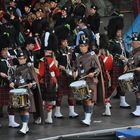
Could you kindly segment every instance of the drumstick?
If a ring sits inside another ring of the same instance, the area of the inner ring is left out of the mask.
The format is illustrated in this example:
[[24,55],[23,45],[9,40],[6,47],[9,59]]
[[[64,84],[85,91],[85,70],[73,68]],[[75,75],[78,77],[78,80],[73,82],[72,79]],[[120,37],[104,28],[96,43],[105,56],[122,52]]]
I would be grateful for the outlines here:
[[[22,88],[28,86],[28,84],[24,84],[26,85],[19,86],[18,88]],[[37,83],[35,82],[32,83],[33,85]]]
[[130,70],[126,71],[128,72],[132,72],[136,70],[137,69],[132,69]]
[[86,75],[80,78],[78,79],[80,80],[85,78],[89,75]]

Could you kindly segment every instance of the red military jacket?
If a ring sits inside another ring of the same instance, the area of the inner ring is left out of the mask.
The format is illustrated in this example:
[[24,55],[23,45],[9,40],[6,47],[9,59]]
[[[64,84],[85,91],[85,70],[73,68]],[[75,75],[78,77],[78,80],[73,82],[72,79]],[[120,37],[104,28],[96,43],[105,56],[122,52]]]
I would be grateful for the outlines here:
[[[54,77],[58,78],[60,74],[59,68],[58,67],[56,63],[56,60],[52,57],[48,56],[44,57],[46,58],[49,66],[49,70],[51,74],[52,77]],[[40,65],[39,68],[39,77],[42,78],[45,76],[45,62],[43,61],[41,61],[39,65]]]

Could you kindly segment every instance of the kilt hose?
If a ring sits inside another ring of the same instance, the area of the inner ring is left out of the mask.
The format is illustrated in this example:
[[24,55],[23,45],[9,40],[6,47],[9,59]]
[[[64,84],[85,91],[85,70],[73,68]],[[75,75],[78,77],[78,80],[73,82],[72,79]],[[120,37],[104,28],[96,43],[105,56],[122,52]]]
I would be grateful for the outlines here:
[[9,92],[10,88],[8,87],[0,87],[0,106],[9,106],[10,104],[10,96]]
[[114,65],[113,68],[111,78],[111,86],[114,87],[118,87],[119,86],[118,77],[122,75],[124,70],[124,67],[122,66],[118,66]]

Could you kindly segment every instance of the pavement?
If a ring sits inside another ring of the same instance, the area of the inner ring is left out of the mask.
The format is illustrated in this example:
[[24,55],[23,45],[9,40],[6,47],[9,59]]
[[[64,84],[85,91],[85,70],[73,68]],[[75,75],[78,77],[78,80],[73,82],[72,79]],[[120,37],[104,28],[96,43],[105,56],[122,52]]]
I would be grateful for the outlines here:
[[[104,110],[104,106],[100,105],[97,105],[94,107],[92,120],[91,124],[92,125],[88,127],[81,124],[81,120],[83,119],[84,114],[83,109],[81,105],[77,105],[75,109],[78,114],[80,114],[79,118],[73,119],[69,119],[68,114],[68,105],[66,101],[67,99],[66,95],[63,99],[62,110],[63,116],[64,114],[64,119],[58,119],[54,118],[54,123],[52,124],[38,125],[33,124],[33,120],[31,115],[29,126],[30,128],[30,132],[25,136],[20,136],[16,133],[18,129],[10,128],[8,128],[8,120],[7,115],[5,112],[4,117],[2,120],[3,127],[1,128],[0,129],[0,140],[37,140],[42,139],[40,140],[56,139],[60,137],[70,136],[79,135],[95,134],[96,135],[100,133],[114,132],[117,128],[118,129],[125,127],[130,127],[138,125],[140,125],[140,118],[138,117],[135,118],[130,115],[131,112],[135,110],[135,95],[131,93],[127,93],[129,94],[126,94],[126,98],[127,102],[131,105],[132,109],[120,109],[119,104],[119,99],[111,99],[112,109],[111,108],[112,116],[110,117],[101,116]],[[16,117],[19,123],[19,119],[18,113]]]

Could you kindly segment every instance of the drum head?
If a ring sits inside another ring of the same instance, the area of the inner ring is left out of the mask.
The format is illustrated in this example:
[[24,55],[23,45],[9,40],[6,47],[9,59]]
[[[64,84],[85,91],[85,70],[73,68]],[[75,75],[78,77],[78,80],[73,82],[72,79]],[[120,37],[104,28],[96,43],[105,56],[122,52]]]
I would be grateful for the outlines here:
[[27,94],[27,89],[21,88],[17,89],[14,89],[10,90],[10,93],[22,95],[25,94]]
[[134,73],[127,73],[122,75],[117,79],[121,80],[124,80],[133,79]]
[[70,87],[77,87],[86,86],[86,81],[84,80],[81,80],[73,82],[70,84]]

